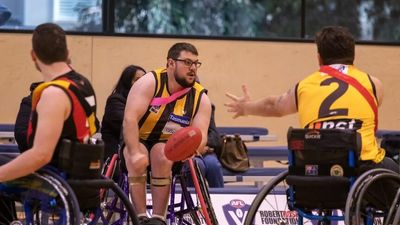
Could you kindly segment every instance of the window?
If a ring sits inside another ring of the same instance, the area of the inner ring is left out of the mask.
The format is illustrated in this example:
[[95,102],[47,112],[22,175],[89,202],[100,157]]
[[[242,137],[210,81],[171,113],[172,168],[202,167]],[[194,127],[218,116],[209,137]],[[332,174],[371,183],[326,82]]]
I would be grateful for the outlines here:
[[335,0],[306,0],[305,21],[306,33],[306,38],[313,38],[315,34],[321,27],[329,25],[339,25],[347,27],[358,40],[371,41],[382,41],[391,42],[395,41],[400,42],[400,1],[393,0],[385,1],[363,0],[356,1],[354,0],[349,1]]
[[4,24],[0,23],[0,29],[17,30],[29,30],[44,22],[55,22],[68,31],[108,33],[106,34],[153,35],[190,36],[221,38],[256,39],[285,39],[296,40],[313,39],[315,35],[323,26],[338,25],[348,27],[358,40],[365,41],[400,43],[400,0],[394,0],[294,0],[193,0],[189,1],[181,0],[108,0],[0,0],[0,11],[2,5],[11,10],[13,16]]
[[36,25],[47,22],[53,22],[58,24],[66,30],[71,31],[102,32],[102,1],[96,0],[34,0],[36,1],[28,0],[0,0],[0,4],[10,10],[12,14],[11,17],[0,29],[32,30]]
[[203,36],[226,37],[277,38],[287,38],[300,37],[301,13],[301,0],[264,0],[260,1],[238,0],[223,1],[219,0],[198,0],[188,1],[166,0],[150,0],[148,1],[116,1],[115,6],[115,31],[118,33],[134,33],[180,35],[198,35]]

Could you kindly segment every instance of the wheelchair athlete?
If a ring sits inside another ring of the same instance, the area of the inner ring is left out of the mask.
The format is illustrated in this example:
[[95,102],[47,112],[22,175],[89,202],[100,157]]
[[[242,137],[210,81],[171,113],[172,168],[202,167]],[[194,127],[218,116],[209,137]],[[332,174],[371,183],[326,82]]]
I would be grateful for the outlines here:
[[[301,128],[320,129],[353,129],[360,133],[362,146],[358,158],[359,169],[365,171],[376,168],[385,168],[399,173],[399,167],[393,160],[385,156],[385,150],[378,146],[375,135],[378,124],[377,109],[383,99],[383,86],[380,80],[360,70],[353,65],[355,54],[355,40],[351,33],[344,27],[333,26],[324,28],[316,34],[317,55],[320,68],[299,82],[292,88],[282,95],[270,96],[257,100],[251,100],[246,86],[242,86],[244,97],[238,97],[229,93],[225,94],[233,101],[225,104],[228,108],[228,112],[234,113],[234,118],[247,115],[255,115],[269,117],[280,117],[298,112]],[[348,82],[351,79],[353,83]]]
[[[27,134],[27,139],[29,143],[29,149],[23,152],[16,158],[9,160],[3,156],[1,162],[3,162],[0,168],[0,183],[17,179],[32,173],[47,165],[51,165],[55,167],[59,166],[58,158],[63,139],[82,144],[88,143],[89,139],[98,130],[98,121],[96,117],[96,100],[94,91],[90,83],[85,77],[78,73],[69,66],[69,53],[67,48],[66,35],[63,29],[56,24],[48,23],[37,26],[33,32],[31,56],[36,68],[42,75],[44,82],[35,89],[32,96],[32,109]],[[11,211],[10,215],[0,216],[0,224],[8,224],[16,218]],[[10,203],[6,198],[0,197],[0,206],[7,208]],[[92,193],[88,197],[96,198],[97,193]],[[1,210],[2,214],[6,214],[5,211]]]
[[[399,167],[393,160],[385,156],[385,150],[378,146],[375,136],[375,132],[377,125],[377,116],[365,97],[354,86],[336,78],[325,72],[316,71],[301,81],[287,92],[279,96],[268,96],[262,99],[251,101],[246,85],[242,87],[245,96],[239,97],[228,93],[226,94],[233,101],[225,104],[230,112],[234,113],[234,118],[247,115],[256,115],[270,117],[279,117],[299,112],[300,126],[304,128],[327,129],[331,128],[350,129],[355,129],[361,134],[362,142],[362,148],[359,158],[361,167],[370,168],[386,168],[399,173]],[[367,90],[373,99],[371,103],[379,107],[383,100],[383,86],[380,80],[360,70],[353,65],[355,53],[355,45],[354,36],[344,27],[324,27],[316,36],[319,66],[339,71],[354,79]]]

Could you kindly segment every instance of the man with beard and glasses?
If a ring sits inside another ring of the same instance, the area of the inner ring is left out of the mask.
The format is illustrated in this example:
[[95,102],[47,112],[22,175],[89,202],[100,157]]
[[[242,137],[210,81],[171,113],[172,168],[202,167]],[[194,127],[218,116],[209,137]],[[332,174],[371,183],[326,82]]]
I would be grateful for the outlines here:
[[[133,85],[128,96],[123,124],[123,132],[125,144],[123,152],[128,173],[132,200],[139,217],[140,224],[166,224],[166,211],[170,190],[172,162],[165,157],[164,150],[165,144],[169,136],[181,128],[188,126],[194,126],[201,130],[203,139],[197,151],[201,154],[207,142],[207,134],[211,113],[211,104],[205,90],[196,80],[197,70],[200,66],[197,49],[191,43],[176,43],[168,51],[166,68],[154,70],[146,74]],[[146,211],[146,192],[147,170],[148,165],[152,166],[150,179],[153,204],[152,218],[147,218]],[[155,105],[153,99],[163,100]]]

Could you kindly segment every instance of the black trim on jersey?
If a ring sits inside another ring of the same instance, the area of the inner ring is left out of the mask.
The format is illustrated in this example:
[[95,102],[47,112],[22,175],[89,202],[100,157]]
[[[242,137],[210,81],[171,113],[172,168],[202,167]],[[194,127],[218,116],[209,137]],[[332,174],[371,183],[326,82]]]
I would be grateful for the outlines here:
[[143,124],[151,112],[151,111],[148,109],[152,106],[148,107],[147,111],[145,113],[139,121],[138,124],[139,130],[140,128]]
[[298,88],[299,84],[298,82],[295,86],[294,90],[295,88],[294,92],[295,91],[294,95],[295,93],[295,101],[297,112],[298,110]]
[[[86,116],[89,117],[93,111],[93,107],[89,105],[90,104],[86,101],[85,97],[80,94],[79,90],[78,86],[77,88],[74,84],[71,84],[69,88],[74,94],[77,97],[85,111]],[[79,88],[83,88],[85,87],[81,87]],[[71,101],[72,103],[72,99],[70,99]],[[88,97],[90,97],[89,95]]]
[[196,115],[199,109],[199,106],[201,102],[202,95],[205,94],[206,90],[207,89],[202,89],[204,90],[201,90],[199,95],[197,103],[195,113],[194,111],[193,117]]
[[[168,121],[170,115],[173,111],[175,107],[176,101],[175,101],[166,105],[164,110],[162,114],[154,127],[151,132],[147,139],[148,140],[152,141],[153,140],[159,140],[162,133],[162,131]],[[154,131],[160,131],[158,132],[152,132]]]
[[164,87],[164,83],[165,85],[165,87],[169,95],[171,95],[171,93],[168,87],[168,76],[167,72],[163,72],[165,73],[160,73],[160,79],[162,82],[162,86],[160,87]]
[[195,88],[191,88],[191,89],[186,95],[186,101],[184,106],[184,110],[185,112],[184,116],[186,116],[192,119],[193,113],[193,108],[195,108],[190,106],[194,106],[194,103],[196,91]]
[[377,97],[376,88],[374,83],[371,78],[369,74],[367,74],[367,76],[372,86],[373,92],[373,94],[379,106],[379,101]]
[[156,96],[156,94],[158,87],[159,83],[158,82],[157,75],[155,71],[151,71],[151,74],[152,72],[154,79],[155,77],[155,89],[153,95],[154,96]]
[[168,78],[169,77],[165,76],[162,75],[167,73],[161,73],[160,76],[160,87],[159,92],[154,96],[157,97],[161,97],[164,89],[164,86],[169,94],[168,87]]

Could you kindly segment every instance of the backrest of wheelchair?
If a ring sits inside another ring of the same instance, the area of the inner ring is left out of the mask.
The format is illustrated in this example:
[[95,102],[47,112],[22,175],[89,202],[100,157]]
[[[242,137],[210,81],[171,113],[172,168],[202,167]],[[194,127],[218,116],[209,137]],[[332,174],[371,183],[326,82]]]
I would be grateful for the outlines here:
[[75,179],[96,179],[100,178],[101,171],[103,163],[104,151],[104,144],[101,140],[97,140],[95,144],[84,144],[65,139],[60,141],[58,148],[59,150],[58,163],[57,167],[66,173],[68,178]]
[[287,137],[289,153],[289,174],[286,179],[289,186],[287,193],[289,206],[294,207],[308,209],[336,209],[344,207],[347,196],[351,183],[355,179],[357,162],[357,155],[361,148],[361,136],[354,130],[332,129],[299,129],[289,128]]
[[[60,141],[58,148],[58,163],[57,167],[61,170],[66,173],[67,181],[72,179],[76,180],[95,179],[100,179],[104,155],[104,143],[100,140],[96,140],[96,144],[84,144],[65,139]],[[74,185],[70,183],[70,184],[78,199],[80,208],[83,211],[94,209],[100,205],[99,188],[92,187],[88,187],[81,185]]]

